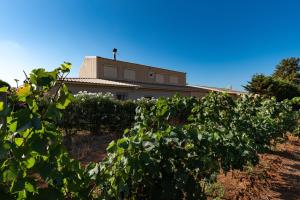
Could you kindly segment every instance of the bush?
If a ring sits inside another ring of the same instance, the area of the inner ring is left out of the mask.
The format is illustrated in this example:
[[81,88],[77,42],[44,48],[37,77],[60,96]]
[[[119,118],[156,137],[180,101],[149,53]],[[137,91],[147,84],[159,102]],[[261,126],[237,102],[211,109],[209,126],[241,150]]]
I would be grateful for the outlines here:
[[[108,153],[107,157],[100,165],[98,176],[103,198],[138,199],[205,199],[205,185],[216,181],[216,177],[222,169],[225,173],[233,169],[242,169],[246,166],[258,164],[258,152],[263,152],[271,146],[273,141],[284,136],[287,131],[292,131],[297,124],[297,116],[287,101],[277,102],[273,99],[266,98],[255,95],[243,96],[235,100],[226,94],[212,93],[200,100],[189,98],[174,97],[169,99],[160,98],[151,105],[142,105],[137,107],[137,113],[135,125],[123,138],[111,143],[107,149]],[[185,123],[173,123],[172,117],[177,117]]]
[[186,134],[185,130],[181,128],[170,127],[163,131],[151,131],[141,130],[110,144],[108,148],[108,156],[106,160],[101,163],[100,179],[105,181],[102,185],[102,192],[104,198],[137,199],[181,199],[186,198],[191,199],[203,199],[202,189],[199,179],[204,172],[203,167],[198,170],[194,170],[196,166],[204,166],[204,159],[209,155],[207,151],[203,151],[201,155],[197,152],[194,146],[198,139],[196,134]]
[[59,125],[65,130],[67,134],[73,133],[79,130],[88,130],[94,133],[101,133],[112,132],[121,133],[127,128],[131,128],[134,121],[135,112],[136,104],[134,101],[120,101],[113,98],[112,94],[108,93],[92,93],[82,92],[74,96],[74,100],[66,110],[64,111],[62,120]]
[[[71,67],[69,63],[64,63],[61,67],[49,72],[42,69],[33,70],[30,75],[26,80],[24,85],[10,92],[9,101],[8,106],[4,107],[0,103],[0,117],[4,117],[7,120],[6,127],[0,130],[0,199],[85,199],[90,198],[93,183],[88,172],[94,165],[87,166],[86,170],[81,167],[79,162],[74,160],[70,159],[62,143],[62,135],[58,130],[56,124],[57,120],[61,117],[61,110],[65,109],[72,100],[72,96],[65,85],[61,83],[53,95],[49,94],[51,88],[57,84],[57,79],[65,76],[69,71]],[[14,105],[23,104],[16,109]],[[1,91],[6,89],[1,87]]]
[[[93,93],[81,92],[75,96],[73,101],[64,112],[63,115],[64,116],[60,122],[60,127],[64,129],[67,134],[75,133],[78,130],[87,130],[93,133],[101,133],[112,132],[119,133],[121,135],[125,129],[131,129],[135,121],[139,123],[142,122],[141,118],[143,118],[142,113],[147,112],[152,112],[156,108],[160,109],[159,104],[156,104],[159,106],[153,106],[157,100],[155,99],[149,99],[143,98],[136,100],[119,101],[113,98],[112,94],[108,93]],[[177,123],[184,124],[191,112],[193,104],[197,100],[194,98],[187,98],[176,96],[173,98],[167,99],[161,98],[157,101],[168,101],[167,106],[171,112],[169,116],[164,116],[161,112],[163,118],[167,118],[169,123]]]
[[183,125],[188,122],[188,118],[192,112],[192,108],[197,101],[197,99],[193,97],[183,97],[176,95],[171,98],[160,98],[156,101],[148,101],[145,103],[138,102],[138,106],[136,110],[135,123],[134,127],[138,129],[138,128],[143,127],[148,127],[149,129],[160,130],[164,130],[166,125]]

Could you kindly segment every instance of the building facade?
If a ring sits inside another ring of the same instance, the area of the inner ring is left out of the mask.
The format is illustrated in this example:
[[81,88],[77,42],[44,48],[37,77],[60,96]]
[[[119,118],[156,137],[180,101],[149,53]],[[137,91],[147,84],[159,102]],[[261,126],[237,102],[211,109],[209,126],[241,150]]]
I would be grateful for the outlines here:
[[171,85],[179,85],[183,86],[186,85],[186,73],[175,71],[154,67],[138,64],[121,61],[114,60],[95,56],[86,56],[80,68],[79,75],[80,78],[92,78],[113,80],[131,82],[149,83]]
[[121,61],[95,56],[86,56],[80,68],[78,78],[67,78],[65,81],[69,88],[73,93],[77,93],[81,91],[94,92],[109,92],[119,99],[135,99],[143,97],[150,98],[152,97],[157,98],[162,96],[167,97],[173,96],[175,94],[179,94],[183,96],[189,96],[202,97],[212,91],[224,91],[234,95],[241,93],[237,91],[199,86],[192,86],[187,84],[186,79],[186,73],[182,72],[144,65]]

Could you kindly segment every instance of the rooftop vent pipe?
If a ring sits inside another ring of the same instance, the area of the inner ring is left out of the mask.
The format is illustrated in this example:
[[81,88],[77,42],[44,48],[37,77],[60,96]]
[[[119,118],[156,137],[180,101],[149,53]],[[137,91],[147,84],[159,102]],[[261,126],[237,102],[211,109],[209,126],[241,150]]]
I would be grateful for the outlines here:
[[116,62],[117,49],[115,48],[112,50],[114,59]]

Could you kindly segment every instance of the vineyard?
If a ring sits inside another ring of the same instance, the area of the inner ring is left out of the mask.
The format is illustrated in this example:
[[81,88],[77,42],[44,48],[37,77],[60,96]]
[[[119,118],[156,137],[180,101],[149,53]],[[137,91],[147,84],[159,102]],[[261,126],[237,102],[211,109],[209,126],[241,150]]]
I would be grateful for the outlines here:
[[[27,78],[24,85],[16,90],[3,87],[0,91],[8,94],[8,104],[0,103],[0,115],[6,122],[1,124],[0,145],[0,199],[206,199],[208,186],[217,182],[217,176],[221,173],[227,174],[232,170],[240,170],[257,165],[259,161],[259,153],[264,153],[269,151],[278,143],[284,140],[287,133],[298,134],[298,124],[299,112],[294,108],[300,99],[286,100],[279,102],[275,99],[256,95],[245,95],[235,98],[223,93],[211,93],[201,99],[190,97],[175,96],[171,98],[160,98],[156,100],[145,100],[121,102],[114,100],[108,95],[97,95],[81,94],[74,97],[63,82],[71,67],[70,63],[64,63],[61,67],[49,72],[42,69],[33,70]],[[118,131],[119,139],[111,142],[107,148],[107,155],[102,162],[83,165],[75,159],[71,158],[62,142],[64,135],[71,134],[78,129],[89,130],[95,132]]]

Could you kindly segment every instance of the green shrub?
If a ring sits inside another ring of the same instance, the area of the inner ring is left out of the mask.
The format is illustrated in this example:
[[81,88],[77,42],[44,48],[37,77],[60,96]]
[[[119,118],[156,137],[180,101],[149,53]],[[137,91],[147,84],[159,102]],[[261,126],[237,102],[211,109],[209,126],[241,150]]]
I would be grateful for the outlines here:
[[126,128],[131,128],[134,121],[135,111],[136,107],[136,103],[130,100],[126,101],[122,101],[114,99],[110,93],[92,93],[82,92],[74,96],[74,100],[68,108],[64,111],[62,121],[60,121],[60,125],[67,133],[71,133],[78,130],[88,130],[94,133],[114,132],[121,135]]
[[[247,166],[258,164],[258,153],[270,147],[272,141],[282,137],[288,131],[293,130],[297,122],[297,116],[287,101],[277,102],[273,99],[266,98],[255,95],[243,96],[236,100],[226,94],[218,93],[212,93],[200,100],[189,98],[182,98],[177,96],[168,99],[160,98],[152,104],[142,104],[137,107],[137,112],[135,126],[125,134],[123,138],[111,143],[107,149],[108,153],[107,158],[99,165],[98,183],[101,187],[103,198],[136,199],[205,199],[205,191],[206,185],[216,182],[216,177],[221,171],[226,172],[233,169],[242,169]],[[171,119],[176,116],[185,123],[175,123]]]
[[193,97],[183,97],[176,95],[171,98],[160,98],[155,101],[154,100],[143,103],[139,102],[136,110],[135,123],[134,127],[138,129],[138,128],[142,127],[146,127],[149,129],[160,130],[164,130],[166,125],[183,125],[188,122],[189,117],[192,112],[192,108],[197,101],[197,99]]
[[203,175],[206,175],[203,167],[196,170],[196,166],[203,166],[204,161],[206,152],[202,152],[202,155],[196,154],[194,145],[199,138],[194,134],[187,135],[183,129],[177,128],[169,126],[166,130],[153,132],[142,130],[130,135],[110,144],[108,148],[108,158],[101,163],[101,169],[99,175],[104,182],[102,185],[102,193],[104,197],[109,199],[113,198],[126,199],[181,199],[186,198],[191,199],[200,199],[204,198],[199,178]]
[[[0,105],[0,116],[6,119],[6,128],[0,129],[0,199],[88,199],[93,185],[88,172],[93,166],[89,165],[86,170],[81,167],[79,162],[74,160],[70,159],[62,143],[62,135],[58,130],[56,124],[57,120],[61,117],[61,110],[65,109],[73,98],[71,94],[63,83],[59,84],[53,95],[50,95],[50,89],[57,84],[57,79],[63,77],[69,72],[71,65],[65,62],[61,67],[49,72],[42,69],[36,69],[31,72],[24,85],[20,87],[15,91],[11,91],[8,106],[4,107]],[[14,106],[22,103],[23,106],[16,107]]]

